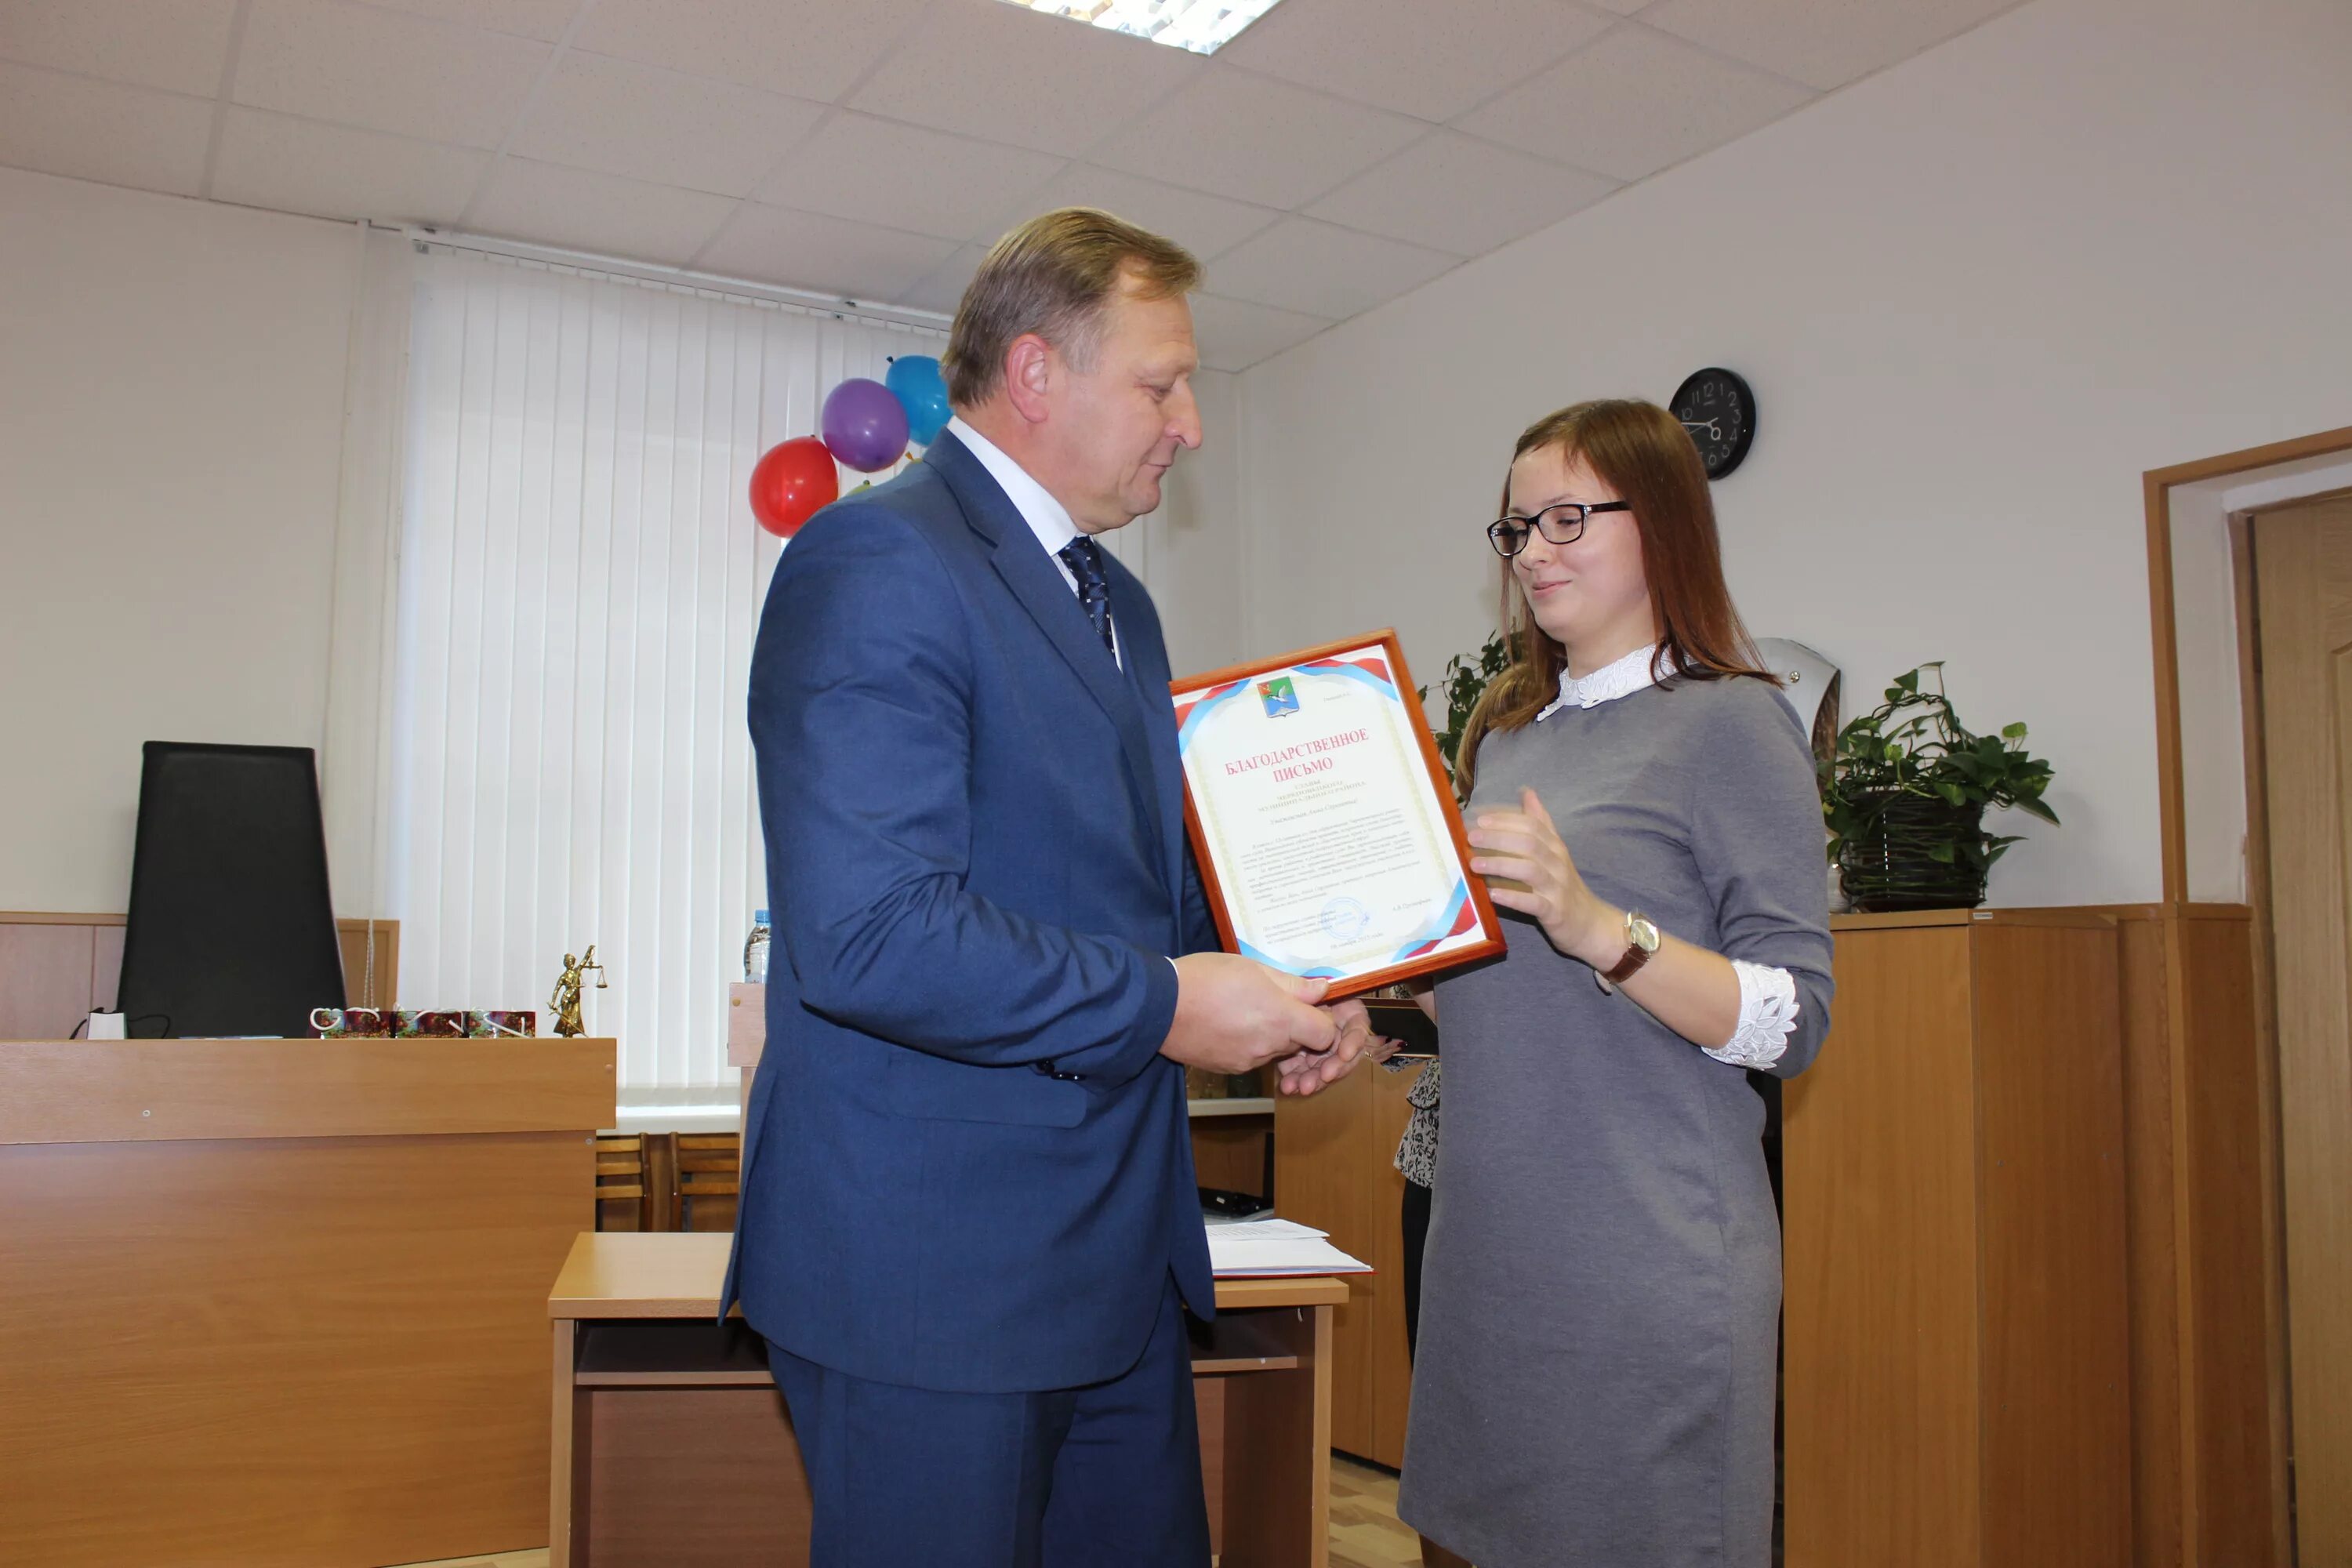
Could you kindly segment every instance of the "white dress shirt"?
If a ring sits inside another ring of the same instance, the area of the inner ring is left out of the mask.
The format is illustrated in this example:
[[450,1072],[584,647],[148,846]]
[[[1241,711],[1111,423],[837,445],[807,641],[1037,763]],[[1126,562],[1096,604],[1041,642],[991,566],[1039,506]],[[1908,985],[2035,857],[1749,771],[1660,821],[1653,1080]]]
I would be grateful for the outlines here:
[[[1733,1066],[1760,1068],[1769,1067],[1785,1052],[1788,1037],[1795,1029],[1800,1010],[1793,978],[1785,969],[1760,965],[1731,959],[1740,993],[1738,1021],[1733,1036],[1723,1047],[1702,1047],[1707,1055]],[[1638,649],[1578,679],[1562,669],[1558,698],[1537,715],[1538,724],[1569,706],[1588,710],[1655,685],[1656,645]]]

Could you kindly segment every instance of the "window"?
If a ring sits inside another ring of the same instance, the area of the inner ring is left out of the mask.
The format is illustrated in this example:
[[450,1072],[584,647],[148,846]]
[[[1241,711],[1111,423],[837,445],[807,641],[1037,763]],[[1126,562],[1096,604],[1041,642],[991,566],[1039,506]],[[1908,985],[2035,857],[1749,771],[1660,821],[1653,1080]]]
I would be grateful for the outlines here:
[[401,994],[409,1007],[535,1007],[543,1014],[562,958],[594,942],[611,988],[589,993],[590,1031],[618,1037],[623,1108],[733,1107],[735,1074],[725,1063],[725,995],[765,880],[744,707],[749,656],[766,584],[782,545],[755,527],[744,497],[751,465],[775,441],[815,431],[823,395],[846,376],[882,378],[893,353],[940,352],[937,334],[804,312],[764,302],[433,247],[415,258],[392,719],[389,903],[403,921]]

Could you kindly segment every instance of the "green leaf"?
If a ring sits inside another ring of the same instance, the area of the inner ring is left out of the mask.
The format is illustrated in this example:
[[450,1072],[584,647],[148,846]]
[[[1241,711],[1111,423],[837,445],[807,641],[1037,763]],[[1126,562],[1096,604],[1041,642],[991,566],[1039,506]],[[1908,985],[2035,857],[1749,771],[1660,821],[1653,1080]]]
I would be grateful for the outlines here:
[[2015,808],[2025,812],[2054,826],[2063,826],[2055,813],[2039,798],[2026,798],[2021,797],[2012,803]]
[[2005,726],[2000,732],[2006,740],[2023,740],[2028,734],[2028,726],[2022,721]]
[[1948,842],[1931,846],[1928,850],[1929,858],[1939,863],[1948,865],[1955,863],[1957,852],[1956,847]]

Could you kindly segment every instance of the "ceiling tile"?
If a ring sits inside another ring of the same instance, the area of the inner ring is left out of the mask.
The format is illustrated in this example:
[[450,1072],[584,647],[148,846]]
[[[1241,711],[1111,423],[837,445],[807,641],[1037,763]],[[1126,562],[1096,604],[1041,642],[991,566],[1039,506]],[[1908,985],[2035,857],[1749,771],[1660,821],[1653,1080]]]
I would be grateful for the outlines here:
[[576,47],[822,101],[833,101],[864,76],[929,4],[927,0],[598,0],[572,38]]
[[226,61],[235,0],[0,0],[0,58],[205,97],[215,95]]
[[194,196],[200,188],[214,106],[203,100],[0,62],[0,164],[150,190]]
[[1210,267],[1206,287],[1215,294],[1335,320],[1343,320],[1432,279],[1456,264],[1453,256],[1305,218],[1291,217],[1238,247]]
[[1097,153],[1093,161],[1119,169],[1272,206],[1292,208],[1315,198],[1414,140],[1425,128],[1416,121],[1236,69],[1214,69],[1120,132]]
[[1617,182],[1454,132],[1442,130],[1357,178],[1307,210],[1312,216],[1465,256],[1479,255],[1562,219],[1619,188]]
[[1171,88],[1207,69],[1201,57],[990,0],[950,0],[847,100],[852,106],[891,118],[1042,151],[1080,154]]
[[1271,225],[1283,215],[1278,211],[1192,191],[1095,165],[1072,163],[1022,210],[1001,215],[1003,229],[1035,215],[1065,206],[1090,206],[1107,211],[1177,241],[1205,261]]
[[239,108],[228,110],[214,171],[211,195],[223,201],[339,219],[369,218],[385,222],[450,224],[463,212],[490,153]]
[[840,110],[798,150],[760,193],[764,202],[958,240],[993,238],[992,222],[1064,165],[1056,156],[976,141]]
[[512,127],[551,49],[544,44],[335,0],[252,0],[232,92],[236,102],[431,140],[480,147],[497,147]]
[[560,39],[574,14],[580,10],[583,0],[371,0],[373,4],[416,15],[497,32],[520,36],[551,43]]
[[904,233],[851,220],[748,203],[697,262],[701,270],[793,287],[868,303],[897,303],[939,268],[958,247],[950,241]]
[[900,304],[952,317],[959,306],[964,290],[987,251],[984,247],[975,244],[960,247],[936,271],[907,291]]
[[1208,368],[1232,372],[1242,371],[1310,337],[1332,323],[1326,319],[1251,302],[1196,293],[1190,300],[1202,362]]
[[1608,26],[1606,17],[1559,0],[1286,0],[1218,53],[1218,60],[1426,120],[1448,121],[1591,40]]
[[480,233],[660,264],[685,265],[739,204],[726,196],[628,180],[608,174],[509,156],[499,159],[486,191],[465,219],[467,226]]
[[573,52],[562,57],[508,147],[516,154],[656,183],[739,196],[748,196],[787,150],[804,137],[825,111],[816,104],[733,84],[715,82],[638,63]]
[[1919,52],[2018,4],[2020,0],[1664,0],[1642,14],[1643,23],[1821,89],[1832,89]]
[[1789,112],[1812,96],[1800,86],[1732,62],[1636,24],[1625,24],[1581,52],[1460,121],[1464,130],[1630,182],[1745,134]]

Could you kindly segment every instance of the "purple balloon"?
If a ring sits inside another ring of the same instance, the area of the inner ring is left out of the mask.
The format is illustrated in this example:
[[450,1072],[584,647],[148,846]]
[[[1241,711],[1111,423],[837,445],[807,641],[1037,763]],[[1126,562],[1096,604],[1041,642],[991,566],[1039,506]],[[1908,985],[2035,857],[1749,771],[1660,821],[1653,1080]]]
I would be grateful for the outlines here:
[[909,437],[908,420],[900,401],[881,383],[864,377],[844,381],[828,395],[823,406],[821,428],[824,444],[842,464],[862,472],[874,472],[887,467],[906,452]]

